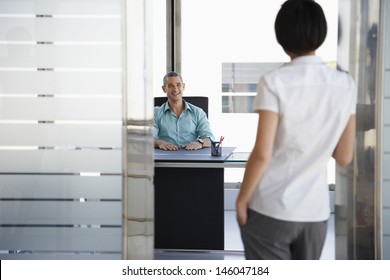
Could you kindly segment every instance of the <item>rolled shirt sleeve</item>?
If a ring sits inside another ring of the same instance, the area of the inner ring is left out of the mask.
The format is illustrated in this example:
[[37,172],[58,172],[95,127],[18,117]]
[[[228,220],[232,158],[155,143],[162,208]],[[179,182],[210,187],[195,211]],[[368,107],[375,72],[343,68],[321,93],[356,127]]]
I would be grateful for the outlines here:
[[267,85],[265,79],[262,77],[258,83],[257,96],[256,96],[253,109],[255,112],[261,110],[266,110],[274,112],[279,113],[279,101],[277,97],[270,89]]

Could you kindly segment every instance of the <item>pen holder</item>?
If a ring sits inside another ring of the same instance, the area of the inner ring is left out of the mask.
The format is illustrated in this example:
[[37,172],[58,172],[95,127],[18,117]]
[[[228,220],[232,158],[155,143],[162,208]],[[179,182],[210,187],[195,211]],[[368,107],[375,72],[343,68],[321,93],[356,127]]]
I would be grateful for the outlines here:
[[222,147],[220,142],[212,142],[211,149],[211,155],[214,156],[221,156],[222,152]]

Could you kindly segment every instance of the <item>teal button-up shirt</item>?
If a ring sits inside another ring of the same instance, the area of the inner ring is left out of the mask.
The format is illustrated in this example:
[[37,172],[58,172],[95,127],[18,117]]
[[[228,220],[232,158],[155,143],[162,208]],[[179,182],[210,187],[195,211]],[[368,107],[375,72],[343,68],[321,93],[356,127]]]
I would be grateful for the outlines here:
[[214,141],[214,138],[206,114],[202,109],[183,100],[185,108],[178,118],[171,110],[167,102],[160,106],[154,108],[154,129],[153,133],[154,137],[178,146],[184,146],[194,141],[199,137],[203,139],[207,137]]

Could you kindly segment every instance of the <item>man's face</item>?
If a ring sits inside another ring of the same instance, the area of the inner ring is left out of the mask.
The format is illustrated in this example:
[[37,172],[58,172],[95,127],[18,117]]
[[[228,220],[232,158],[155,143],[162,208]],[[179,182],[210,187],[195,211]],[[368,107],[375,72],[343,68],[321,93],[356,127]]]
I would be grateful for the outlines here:
[[182,98],[183,92],[185,88],[185,84],[183,83],[179,77],[169,77],[166,85],[162,87],[164,92],[166,93],[169,100],[177,100]]

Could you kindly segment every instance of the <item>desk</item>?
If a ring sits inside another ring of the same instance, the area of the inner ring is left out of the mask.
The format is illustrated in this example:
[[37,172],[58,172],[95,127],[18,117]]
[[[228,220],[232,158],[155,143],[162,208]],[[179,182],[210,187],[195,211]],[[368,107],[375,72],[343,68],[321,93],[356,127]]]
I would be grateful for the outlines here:
[[[154,178],[155,192],[155,248],[162,249],[207,250],[224,250],[224,167],[235,167],[234,162],[227,160],[234,150],[234,147],[223,147],[221,158],[210,156],[210,149],[206,148],[201,150],[191,151],[182,150],[176,151],[169,151],[155,150],[155,174]],[[241,162],[240,167],[244,166],[245,162]]]

